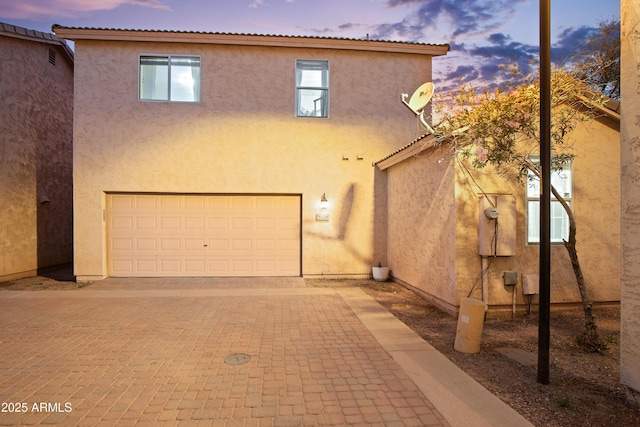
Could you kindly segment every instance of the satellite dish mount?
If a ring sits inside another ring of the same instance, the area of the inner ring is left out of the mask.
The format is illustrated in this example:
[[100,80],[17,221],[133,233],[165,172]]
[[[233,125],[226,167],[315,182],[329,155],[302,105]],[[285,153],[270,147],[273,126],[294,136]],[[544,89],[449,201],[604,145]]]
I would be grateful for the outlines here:
[[410,98],[408,102],[407,101],[408,94],[405,93],[401,94],[401,102],[405,105],[418,117],[421,123],[429,132],[433,134],[435,133],[432,127],[427,122],[424,116],[424,109],[431,99],[434,91],[434,84],[431,82],[426,82],[417,89]]

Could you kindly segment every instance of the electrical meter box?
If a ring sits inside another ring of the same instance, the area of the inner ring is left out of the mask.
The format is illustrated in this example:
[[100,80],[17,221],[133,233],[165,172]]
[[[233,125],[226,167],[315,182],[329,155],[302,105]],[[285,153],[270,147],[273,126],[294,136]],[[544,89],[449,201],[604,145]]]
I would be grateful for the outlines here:
[[516,252],[516,200],[514,195],[481,195],[479,201],[479,252],[480,256],[514,256]]

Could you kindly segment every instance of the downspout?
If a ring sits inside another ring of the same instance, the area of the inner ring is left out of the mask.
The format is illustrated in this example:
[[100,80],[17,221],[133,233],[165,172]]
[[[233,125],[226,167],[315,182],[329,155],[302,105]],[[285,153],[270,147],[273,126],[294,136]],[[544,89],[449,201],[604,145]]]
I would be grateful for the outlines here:
[[481,258],[481,263],[482,285],[482,300],[485,305],[485,312],[489,311],[488,310],[488,306],[489,295],[487,274],[488,264],[487,257],[483,256]]

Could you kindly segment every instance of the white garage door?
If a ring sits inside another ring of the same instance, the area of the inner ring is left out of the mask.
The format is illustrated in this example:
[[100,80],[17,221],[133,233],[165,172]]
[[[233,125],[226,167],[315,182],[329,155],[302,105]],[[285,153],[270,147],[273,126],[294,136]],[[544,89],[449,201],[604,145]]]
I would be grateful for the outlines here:
[[216,276],[299,276],[301,239],[300,230],[301,205],[299,196],[196,195],[110,194],[107,201],[109,275],[117,277]]

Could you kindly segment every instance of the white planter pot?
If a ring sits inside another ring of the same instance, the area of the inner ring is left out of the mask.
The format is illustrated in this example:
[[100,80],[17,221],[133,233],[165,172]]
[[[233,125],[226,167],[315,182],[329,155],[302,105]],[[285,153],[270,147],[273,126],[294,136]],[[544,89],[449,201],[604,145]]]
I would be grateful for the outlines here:
[[373,279],[377,281],[387,281],[389,276],[389,267],[372,267],[372,271]]

